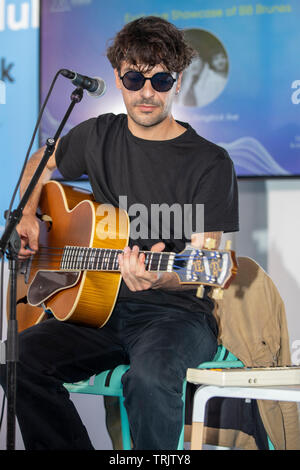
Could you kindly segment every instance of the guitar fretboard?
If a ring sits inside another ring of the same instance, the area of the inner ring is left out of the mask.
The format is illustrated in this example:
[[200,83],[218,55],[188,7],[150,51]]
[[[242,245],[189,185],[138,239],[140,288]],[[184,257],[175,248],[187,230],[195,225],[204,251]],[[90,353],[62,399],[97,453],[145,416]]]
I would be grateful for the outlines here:
[[[98,248],[94,248],[71,246],[66,246],[64,249],[60,267],[61,270],[70,271],[80,271],[84,270],[95,271],[119,271],[118,255],[123,253],[122,250]],[[175,253],[149,252],[142,251],[145,255],[145,266],[148,271],[172,271],[175,255]]]

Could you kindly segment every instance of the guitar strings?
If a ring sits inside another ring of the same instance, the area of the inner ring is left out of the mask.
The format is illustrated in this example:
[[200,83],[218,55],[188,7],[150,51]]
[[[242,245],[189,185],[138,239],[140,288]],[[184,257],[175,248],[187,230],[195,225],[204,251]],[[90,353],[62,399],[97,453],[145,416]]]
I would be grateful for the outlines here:
[[[37,254],[32,256],[59,256],[64,253],[65,248],[40,246]],[[152,255],[152,257],[163,255],[163,258],[169,257],[170,255],[174,255],[174,258],[184,260],[190,259],[190,255],[186,254],[182,254],[162,252],[143,251],[142,253],[146,255]],[[100,252],[100,256],[102,251],[105,256],[106,252],[111,251],[111,250],[120,252],[119,254],[123,253],[123,250],[117,250],[109,248],[98,248],[88,247],[87,250],[88,251],[87,255],[90,257]],[[205,255],[201,254],[201,256],[197,255],[197,256],[193,255],[195,260],[208,259],[208,260],[218,258],[221,256],[217,253],[211,253],[210,256]],[[71,253],[71,257],[78,258],[78,253]],[[80,248],[86,248],[78,246],[75,247],[79,252]],[[96,250],[96,253],[93,253],[93,250]]]
[[[142,251],[143,254],[147,255],[163,255],[163,257],[174,255],[175,258],[185,259],[189,259],[191,255],[169,252],[158,252],[146,251]],[[115,250],[113,251],[118,251],[120,254],[123,253],[123,250],[118,250],[110,248],[103,248],[85,247],[78,246],[74,247],[69,247],[71,248],[75,248],[79,251],[82,247],[92,252],[94,249],[96,252]],[[46,252],[49,250],[51,255],[51,251],[57,250],[57,254],[61,252],[63,253],[66,247],[56,247],[40,246],[38,251],[39,253],[43,251]],[[206,258],[207,259],[213,259],[220,256],[218,253],[211,252],[210,256],[205,256],[202,254],[199,258],[200,259]],[[198,255],[197,257],[193,258],[198,259]]]
[[[38,269],[54,269],[56,266],[49,266],[49,261],[53,262],[53,265],[57,264],[57,269],[63,271],[69,271],[73,269],[75,271],[119,271],[118,267],[119,267],[117,260],[105,260],[105,258],[96,260],[87,259],[80,262],[77,260],[73,261],[76,265],[76,261],[77,261],[77,266],[72,265],[72,260],[70,262],[70,267],[66,269],[61,268],[60,265],[62,260],[61,256],[50,255],[45,254],[44,256],[33,257],[31,261],[31,267]],[[169,262],[167,258],[167,260],[162,260],[159,265],[153,262],[150,271],[154,272],[157,271],[167,271]],[[183,267],[177,264],[175,259],[171,269],[174,271],[179,271],[183,269]],[[193,261],[203,261],[203,257],[195,257]],[[209,258],[205,258],[209,261],[214,259],[214,257]],[[149,270],[147,263],[146,265],[146,270]],[[99,266],[101,263],[101,267]]]

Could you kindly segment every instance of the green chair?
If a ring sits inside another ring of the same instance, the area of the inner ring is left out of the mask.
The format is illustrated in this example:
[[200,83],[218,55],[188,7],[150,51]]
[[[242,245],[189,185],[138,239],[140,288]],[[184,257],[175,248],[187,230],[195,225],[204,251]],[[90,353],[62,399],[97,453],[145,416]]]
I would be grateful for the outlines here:
[[[224,347],[220,345],[215,356],[213,361],[205,362],[201,364],[197,367],[203,369],[222,368],[235,368],[244,367],[244,364],[239,360],[230,352]],[[182,399],[184,404],[183,409],[183,423],[182,430],[180,436],[177,450],[182,450],[184,445],[184,431],[185,409],[185,402],[187,381],[184,379],[183,388]]]
[[120,413],[123,448],[123,450],[131,450],[131,442],[129,422],[124,404],[123,389],[121,380],[124,373],[128,370],[130,366],[122,364],[113,369],[105,371],[97,375],[93,376],[88,380],[70,384],[65,384],[65,386],[69,392],[74,393],[119,397]]
[[[123,448],[125,450],[131,450],[131,445],[130,428],[126,410],[124,404],[123,389],[121,380],[124,373],[129,369],[130,365],[120,365],[113,369],[105,371],[92,377],[88,380],[79,382],[72,384],[65,384],[65,386],[69,392],[87,394],[108,396],[119,397],[120,411],[120,416],[122,436]],[[223,346],[219,346],[215,357],[213,361],[203,363],[198,366],[200,368],[221,368],[244,367],[243,363],[236,358],[233,354],[226,350]],[[183,409],[183,424],[177,449],[182,451],[184,443],[184,429],[185,407],[186,387],[187,383],[184,379],[182,398],[184,404]]]

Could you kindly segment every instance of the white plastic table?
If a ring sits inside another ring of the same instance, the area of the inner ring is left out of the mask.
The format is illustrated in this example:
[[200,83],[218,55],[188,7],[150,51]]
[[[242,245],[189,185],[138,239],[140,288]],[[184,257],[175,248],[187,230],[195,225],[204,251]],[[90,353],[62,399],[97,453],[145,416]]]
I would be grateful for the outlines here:
[[210,398],[215,397],[246,398],[252,399],[271,400],[293,402],[300,402],[300,385],[268,386],[262,387],[250,386],[252,387],[240,386],[236,387],[228,386],[202,385],[195,392],[193,409],[192,424],[191,446],[191,450],[198,450],[202,449],[204,421],[206,404]]

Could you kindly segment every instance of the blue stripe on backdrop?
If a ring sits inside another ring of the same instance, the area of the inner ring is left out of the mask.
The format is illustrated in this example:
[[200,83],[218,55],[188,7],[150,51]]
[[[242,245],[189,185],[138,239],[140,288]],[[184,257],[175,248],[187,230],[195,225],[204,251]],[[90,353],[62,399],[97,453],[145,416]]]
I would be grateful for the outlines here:
[[[8,207],[23,164],[26,153],[34,128],[38,113],[39,99],[39,0],[33,0],[25,1],[21,0],[0,0],[0,98],[0,228],[2,234],[4,223],[4,212]],[[36,142],[33,151],[38,147]]]

